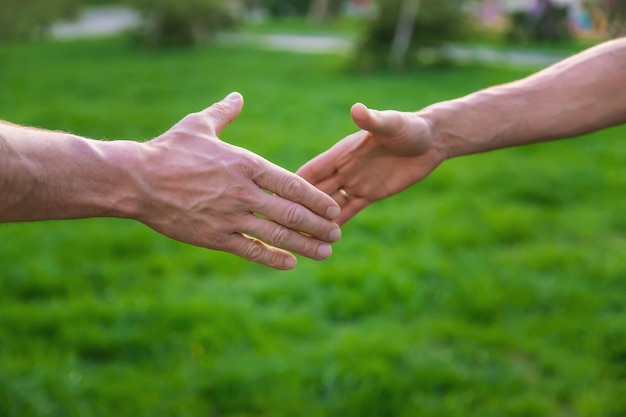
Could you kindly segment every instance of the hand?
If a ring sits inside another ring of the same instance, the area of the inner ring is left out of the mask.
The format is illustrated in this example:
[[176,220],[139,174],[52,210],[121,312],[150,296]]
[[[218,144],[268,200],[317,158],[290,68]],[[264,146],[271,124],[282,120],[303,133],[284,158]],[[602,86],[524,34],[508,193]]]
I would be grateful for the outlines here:
[[136,218],[155,230],[176,240],[211,249],[222,250],[277,269],[290,269],[296,265],[296,259],[288,250],[319,261],[330,256],[332,250],[328,242],[338,241],[341,235],[339,227],[332,221],[339,216],[339,207],[331,198],[299,177],[244,149],[222,142],[217,136],[240,112],[244,102],[242,96],[234,92],[224,100],[200,112],[188,115],[164,134],[145,144],[146,150],[139,170],[141,174],[141,206]]
[[376,201],[398,193],[424,178],[440,164],[444,158],[434,145],[432,129],[428,121],[414,113],[406,113],[395,111],[378,111],[367,109],[363,104],[355,104],[351,110],[352,119],[362,130],[344,138],[324,153],[311,160],[298,170],[297,174],[334,198],[342,207],[341,215],[338,220],[339,225],[344,224],[365,207]]

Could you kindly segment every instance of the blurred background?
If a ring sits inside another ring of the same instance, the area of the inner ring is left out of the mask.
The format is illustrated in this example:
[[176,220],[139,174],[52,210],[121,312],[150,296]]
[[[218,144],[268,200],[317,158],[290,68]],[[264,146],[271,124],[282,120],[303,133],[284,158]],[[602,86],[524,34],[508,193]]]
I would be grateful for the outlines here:
[[[179,244],[129,220],[108,219],[0,225],[0,417],[70,416],[625,416],[626,412],[626,203],[626,126],[574,139],[449,160],[424,181],[397,196],[371,206],[346,225],[332,258],[322,263],[301,258],[295,271],[277,272],[230,255]],[[147,140],[163,132],[186,114],[203,108],[236,90],[246,97],[244,112],[221,136],[293,171],[355,129],[348,108],[358,100],[373,108],[409,111],[522,77],[591,46],[626,33],[626,1],[296,0],[2,0],[0,7],[0,119],[101,139]]]

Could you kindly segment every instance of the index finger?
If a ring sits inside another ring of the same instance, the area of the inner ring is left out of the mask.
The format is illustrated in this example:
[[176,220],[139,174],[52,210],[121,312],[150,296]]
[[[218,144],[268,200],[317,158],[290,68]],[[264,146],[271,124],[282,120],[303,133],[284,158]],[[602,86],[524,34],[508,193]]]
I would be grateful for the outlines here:
[[338,218],[341,210],[339,206],[332,197],[319,190],[304,179],[278,166],[271,164],[270,169],[264,170],[256,175],[253,179],[258,186],[275,194],[283,198],[300,204],[318,215],[330,220],[334,220]]
[[368,132],[364,131],[358,131],[346,137],[338,142],[326,151],[312,159],[301,167],[296,173],[311,183],[316,184],[333,175],[339,166],[346,161],[345,159],[355,147],[356,148],[363,139],[368,136]]

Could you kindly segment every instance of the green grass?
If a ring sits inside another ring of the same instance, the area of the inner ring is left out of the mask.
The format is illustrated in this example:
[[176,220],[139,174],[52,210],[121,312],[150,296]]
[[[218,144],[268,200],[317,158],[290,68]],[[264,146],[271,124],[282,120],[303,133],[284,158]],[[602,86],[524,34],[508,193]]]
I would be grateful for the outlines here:
[[277,33],[323,35],[332,35],[354,37],[358,35],[363,28],[365,18],[343,16],[331,18],[326,22],[321,23],[313,21],[305,17],[295,16],[291,17],[280,17],[272,18],[259,22],[254,22],[248,23],[241,28],[245,33],[272,34]]
[[[0,225],[0,415],[5,416],[479,416],[623,416],[626,412],[626,260],[626,223],[624,126],[583,138],[490,153],[449,161],[425,181],[398,196],[373,205],[344,227],[344,236],[331,259],[323,263],[302,259],[294,272],[277,272],[228,255],[175,243],[132,221],[109,219]],[[151,52],[132,50],[120,40],[4,46],[0,51],[0,114],[3,119],[102,138],[145,140],[162,132],[185,114],[208,105],[235,89],[246,97],[245,111],[221,138],[250,149],[292,171],[354,129],[347,111],[356,100],[378,108],[414,109],[525,75],[521,70],[468,67],[410,73],[357,75],[347,73],[339,57],[298,55],[213,47],[186,51]]]

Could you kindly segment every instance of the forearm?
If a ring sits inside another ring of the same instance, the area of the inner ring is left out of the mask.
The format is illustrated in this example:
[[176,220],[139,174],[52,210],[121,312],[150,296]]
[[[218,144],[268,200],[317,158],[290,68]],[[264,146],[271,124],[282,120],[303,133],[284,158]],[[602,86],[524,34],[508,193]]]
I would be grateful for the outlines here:
[[590,49],[522,80],[480,91],[462,98],[433,105],[417,113],[431,123],[435,141],[444,159],[507,147],[577,136],[614,125],[626,122],[626,37]]
[[0,121],[0,222],[59,219],[69,219],[93,217],[129,217],[135,208],[133,186],[132,159],[138,155],[137,149],[138,143],[121,141],[111,142],[94,141],[66,133],[49,131],[19,126]]

